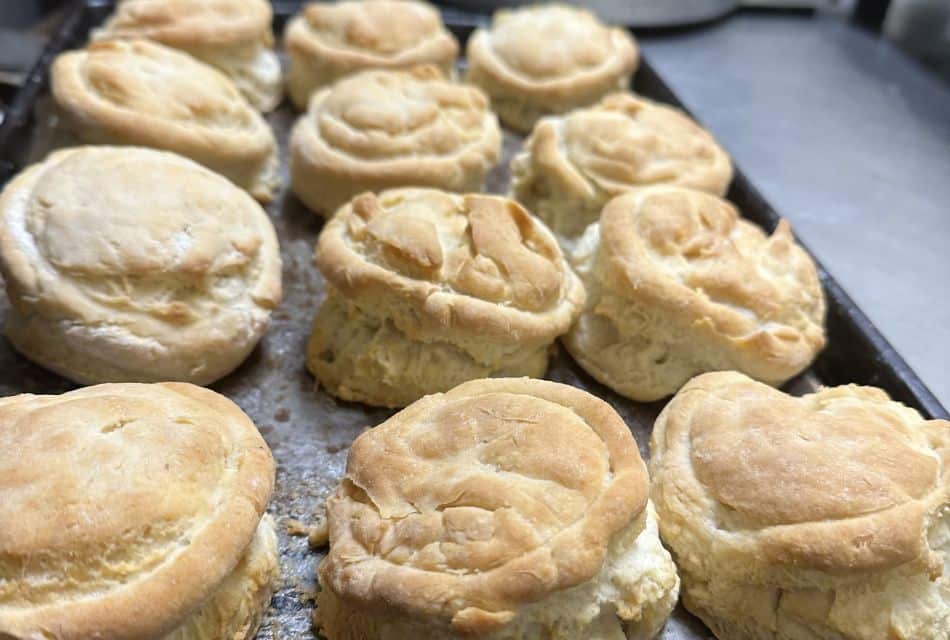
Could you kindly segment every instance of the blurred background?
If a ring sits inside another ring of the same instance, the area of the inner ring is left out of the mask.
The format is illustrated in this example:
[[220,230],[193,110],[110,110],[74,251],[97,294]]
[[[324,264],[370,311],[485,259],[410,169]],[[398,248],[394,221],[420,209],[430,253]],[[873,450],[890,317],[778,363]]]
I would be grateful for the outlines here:
[[[950,351],[950,42],[950,0],[592,0],[586,3],[609,21],[632,27],[646,59],[693,113],[733,155],[735,161],[861,307],[946,407],[950,407],[950,380],[946,365]],[[0,0],[0,113],[70,7],[64,0]],[[446,22],[470,26],[487,21],[492,11],[511,0],[442,0]]]
[[[765,12],[807,15],[817,14],[832,15],[887,39],[929,67],[946,80],[950,82],[950,0],[578,0],[574,2],[591,8],[608,21],[623,24],[635,30],[655,30],[698,27],[726,19],[740,12]],[[29,62],[30,54],[37,54],[44,36],[52,32],[72,2],[68,0],[0,0],[0,69],[7,84],[11,83]],[[488,16],[496,8],[524,3],[517,0],[441,0],[435,3],[471,16],[466,17]],[[302,4],[291,2],[281,4]]]

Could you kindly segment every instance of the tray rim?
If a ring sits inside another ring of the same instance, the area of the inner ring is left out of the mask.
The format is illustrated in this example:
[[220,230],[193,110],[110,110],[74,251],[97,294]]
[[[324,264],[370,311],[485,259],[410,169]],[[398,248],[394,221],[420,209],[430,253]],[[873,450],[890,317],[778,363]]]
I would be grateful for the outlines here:
[[[898,385],[898,389],[886,389],[893,397],[895,390],[905,399],[911,399],[916,408],[929,419],[950,419],[950,414],[898,352],[825,267],[813,251],[796,235],[797,240],[814,260],[827,297],[829,314],[834,309],[852,329],[858,343],[856,347],[875,355],[876,366],[890,375],[892,384]],[[10,147],[15,143],[15,134],[30,126],[29,120],[35,103],[48,85],[49,68],[54,57],[64,50],[76,35],[89,11],[105,9],[115,3],[111,0],[75,0],[28,73],[25,82],[15,93],[0,122],[0,188],[21,168],[10,157]],[[741,189],[745,197],[755,202],[758,208],[754,214],[744,209],[741,215],[771,232],[782,217],[735,163],[732,190]],[[684,111],[698,122],[703,123],[678,97],[651,65],[645,56],[641,56],[638,77],[647,79],[661,95],[653,97]],[[447,27],[463,40],[478,26],[484,23],[485,17],[468,14],[457,9],[440,7],[444,12]],[[279,28],[303,3],[278,0],[273,2],[274,22]]]

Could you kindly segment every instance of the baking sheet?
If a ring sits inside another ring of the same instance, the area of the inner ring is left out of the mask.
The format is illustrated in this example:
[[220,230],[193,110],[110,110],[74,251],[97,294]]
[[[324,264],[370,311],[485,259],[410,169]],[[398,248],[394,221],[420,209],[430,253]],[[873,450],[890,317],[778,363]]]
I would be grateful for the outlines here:
[[[267,210],[280,238],[283,267],[284,300],[273,315],[270,329],[248,360],[234,373],[211,387],[235,401],[256,422],[278,461],[276,490],[269,511],[277,519],[281,550],[283,583],[257,638],[286,640],[311,637],[310,620],[315,589],[315,567],[322,553],[310,549],[305,535],[291,535],[313,524],[320,505],[342,475],[349,443],[364,429],[384,421],[393,411],[338,400],[316,388],[315,380],[304,367],[304,353],[310,322],[324,294],[324,283],[312,261],[313,251],[323,220],[311,213],[286,189],[289,129],[298,114],[286,103],[267,118],[275,130],[280,146],[285,187]],[[620,397],[585,374],[561,348],[557,346],[546,378],[580,387],[610,402],[631,428],[645,459],[651,426],[664,403],[636,403]],[[14,352],[7,341],[0,339],[0,396],[23,392],[60,393],[75,385],[34,365]],[[69,143],[70,137],[58,129],[47,97],[37,103],[37,123],[31,154],[37,160],[51,147]],[[508,161],[521,145],[521,137],[507,131],[504,141],[504,159],[488,177],[487,191],[505,194],[509,182]],[[683,640],[709,637],[703,626],[685,611],[678,611],[661,637],[667,640]],[[796,387],[802,392],[816,387],[818,378],[809,373],[797,380]],[[5,294],[0,299],[0,317],[5,315],[8,304]]]
[[[314,570],[323,553],[309,548],[305,532],[316,521],[321,505],[342,474],[349,444],[361,431],[384,420],[394,412],[337,400],[318,389],[304,365],[304,353],[311,320],[323,296],[324,284],[312,261],[313,248],[323,222],[287,193],[287,138],[296,114],[287,102],[268,117],[280,145],[285,188],[267,209],[280,237],[283,266],[284,301],[274,314],[269,332],[241,368],[211,387],[238,403],[257,424],[277,459],[277,486],[269,511],[277,519],[282,561],[282,582],[257,638],[282,639],[312,638],[311,617],[315,592]],[[796,395],[813,390],[821,383],[838,384],[851,381],[876,384],[931,416],[945,412],[824,270],[821,277],[829,295],[829,346],[814,367],[785,387]],[[13,117],[0,128],[0,159],[13,169],[70,140],[57,130],[47,94],[35,84],[14,103]],[[586,374],[557,346],[546,378],[580,387],[608,401],[628,423],[646,459],[650,428],[663,403],[636,403],[614,394]],[[32,364],[16,354],[5,340],[0,339],[0,396],[21,393],[61,393],[75,385]],[[739,172],[730,195],[746,216],[770,230],[778,217]],[[99,3],[64,23],[70,33],[61,33],[54,46],[76,46],[107,10]],[[666,640],[696,640],[713,636],[694,618],[679,607],[660,637]],[[487,191],[505,194],[509,182],[508,161],[520,145],[520,137],[506,132],[503,160],[489,177]],[[675,98],[646,63],[638,73],[634,88],[650,97],[676,103]],[[6,294],[0,294],[0,322],[9,309]],[[277,26],[287,17],[277,4]],[[37,72],[42,75],[51,56],[46,57]]]

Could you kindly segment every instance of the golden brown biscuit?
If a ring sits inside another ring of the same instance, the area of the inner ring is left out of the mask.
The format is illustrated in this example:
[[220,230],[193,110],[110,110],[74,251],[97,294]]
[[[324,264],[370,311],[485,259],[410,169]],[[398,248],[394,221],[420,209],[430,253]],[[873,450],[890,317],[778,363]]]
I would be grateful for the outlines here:
[[446,393],[426,397],[356,439],[349,453],[346,473],[337,491],[329,499],[330,552],[318,569],[321,588],[317,601],[316,624],[328,640],[402,638],[445,640],[476,637],[498,640],[606,640],[651,638],[659,631],[676,602],[678,583],[674,565],[658,540],[652,506],[648,501],[648,476],[631,433],[611,406],[584,391],[556,383],[523,378],[470,381]]
[[94,39],[148,39],[186,52],[228,75],[248,101],[258,110],[269,111],[279,104],[283,91],[280,63],[273,49],[273,36],[271,28],[272,12],[270,2],[263,0],[122,0],[101,28],[92,34]]
[[307,5],[300,14],[291,20],[286,30],[284,40],[291,62],[288,78],[288,92],[298,109],[306,108],[309,98],[315,90],[322,89],[342,77],[370,69],[408,70],[417,65],[430,64],[437,66],[449,77],[453,72],[459,49],[457,41],[445,28],[437,9],[425,2],[402,0],[344,0],[331,3],[320,2]]
[[54,638],[58,640],[186,640],[251,638],[266,608],[278,578],[278,556],[273,522],[263,514],[273,488],[275,461],[253,423],[235,404],[215,393],[185,383],[99,385],[56,396],[19,395],[0,399],[0,589],[0,636],[7,638]]
[[368,71],[344,79],[329,88],[317,92],[311,99],[308,111],[294,126],[291,138],[291,188],[307,207],[324,216],[329,216],[359,193],[403,186],[434,187],[456,192],[481,191],[487,172],[500,158],[501,136],[496,117],[489,109],[486,97],[476,88],[447,81],[436,67],[426,66],[407,71]]
[[245,193],[220,176],[181,156],[140,147],[75,147],[57,152],[12,179],[0,196],[0,267],[12,306],[7,317],[6,334],[16,348],[32,360],[80,383],[177,380],[207,384],[227,374],[245,359],[266,330],[272,310],[281,300],[281,264],[275,231],[263,209]]
[[525,375],[540,377],[546,369],[550,344],[572,324],[584,302],[583,286],[568,265],[549,230],[517,204],[499,196],[451,194],[435,190],[405,189],[359,195],[326,224],[317,244],[316,263],[329,285],[327,296],[315,320],[307,354],[309,368],[330,392],[345,399],[392,407],[404,406],[426,394],[446,390],[463,381],[490,376]]
[[585,311],[562,341],[584,370],[622,395],[641,401],[656,400],[672,394],[693,376],[706,371],[735,369],[770,384],[779,385],[807,367],[825,343],[824,324],[825,302],[815,265],[806,252],[797,244],[784,220],[770,237],[742,218],[729,202],[704,193],[678,187],[655,187],[623,195],[607,203],[598,223],[591,226],[578,242],[569,258],[589,291]]
[[601,209],[611,198],[636,188],[664,184],[688,187],[724,196],[732,178],[731,161],[710,134],[679,110],[627,93],[617,93],[607,97],[594,107],[574,111],[562,117],[545,118],[538,123],[519,154],[512,161],[512,196],[541,218],[563,239],[574,239],[599,217]]
[[51,68],[52,93],[68,127],[87,143],[146,146],[175,152],[195,160],[230,179],[260,200],[269,201],[278,186],[276,142],[270,127],[240,94],[231,81],[213,68],[181,52],[145,40],[95,42],[85,49],[64,53],[57,57]]
[[795,399],[735,372],[706,374],[688,382],[655,422],[651,447],[652,496],[659,516],[662,538],[672,551],[682,575],[684,604],[724,640],[797,640],[815,638],[946,640],[950,623],[950,423],[943,420],[925,421],[917,412],[889,399],[880,389],[850,385],[826,389]]
[[625,29],[608,27],[600,22],[594,14],[586,10],[562,4],[539,4],[520,8],[500,10],[493,17],[490,29],[477,29],[467,43],[468,70],[467,80],[483,89],[491,98],[492,106],[504,124],[522,133],[528,133],[539,118],[593,104],[609,92],[626,89],[638,62],[638,51],[634,40]]

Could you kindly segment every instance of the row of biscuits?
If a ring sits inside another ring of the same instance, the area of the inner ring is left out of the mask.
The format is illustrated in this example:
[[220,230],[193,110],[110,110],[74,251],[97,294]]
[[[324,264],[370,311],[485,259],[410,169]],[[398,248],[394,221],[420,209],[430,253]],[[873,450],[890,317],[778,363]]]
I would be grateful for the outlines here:
[[[593,14],[564,5],[549,4],[496,13],[490,31],[479,30],[468,43],[469,81],[486,89],[507,126],[526,133],[540,117],[592,104],[610,91],[624,89],[639,60],[636,45],[625,29],[604,27]],[[391,0],[342,1],[307,5],[286,27],[284,45],[290,59],[286,88],[297,109],[304,109],[313,93],[346,76],[368,69],[404,70],[427,63],[453,75],[460,48],[454,36],[445,28],[438,10],[426,3]],[[284,84],[271,30],[272,10],[267,1],[123,0],[101,28],[93,32],[93,41],[144,39],[181,50],[225,73],[254,108],[267,113],[281,102]]]
[[[473,380],[442,394],[428,395],[356,439],[349,452],[345,474],[327,503],[330,550],[321,564],[314,626],[327,640],[455,639],[647,640],[660,632],[678,599],[724,640],[841,638],[943,640],[950,628],[950,473],[950,422],[923,418],[876,389],[849,385],[794,398],[735,372],[717,372],[695,377],[672,399],[654,424],[648,472],[628,427],[607,403],[575,387],[523,377]],[[94,385],[58,396],[19,395],[0,400],[0,634],[12,639],[237,640],[253,637],[278,581],[279,563],[273,520],[263,514],[273,486],[274,459],[253,423],[234,404],[214,392],[184,383]]]
[[[566,258],[547,226],[511,199],[481,194],[458,195],[431,189],[410,188],[358,195],[326,223],[317,243],[316,262],[330,288],[315,319],[307,356],[310,368],[328,390],[343,398],[396,408],[466,380],[495,375],[544,375],[550,345],[560,336],[573,357],[597,379],[632,399],[651,400],[667,397],[692,376],[707,370],[735,369],[777,385],[806,368],[823,343],[823,299],[813,263],[783,224],[771,237],[739,218],[733,206],[708,194],[676,187],[654,187],[613,198]],[[277,234],[261,207],[222,177],[178,155],[135,147],[100,146],[62,149],[15,177],[0,196],[0,265],[13,307],[7,321],[7,335],[17,349],[38,363],[80,383],[177,380],[208,384],[231,372],[254,349],[282,295]]]
[[[559,336],[584,369],[619,392],[641,401],[663,398],[703,370],[736,369],[777,385],[805,368],[823,343],[823,301],[814,266],[783,225],[771,238],[738,217],[734,208],[712,196],[675,187],[655,187],[615,198],[570,254],[573,270],[545,225],[512,200],[486,195],[456,195],[436,190],[404,189],[359,195],[326,224],[317,244],[317,263],[331,288],[316,318],[308,354],[309,367],[335,395],[384,406],[399,406],[467,379],[503,374],[544,375],[548,346]],[[277,236],[261,207],[225,179],[179,156],[140,148],[102,146],[60,150],[12,180],[0,198],[0,263],[13,305],[6,331],[13,344],[31,359],[78,382],[180,380],[209,384],[233,370],[255,346],[282,294]],[[143,206],[157,213],[142,221]]]
[[[548,227],[511,199],[416,188],[366,193],[417,182],[382,172],[361,174],[340,204],[318,241],[317,263],[332,286],[315,322],[308,358],[317,376],[334,394],[397,407],[434,392],[354,442],[341,486],[328,503],[332,551],[322,566],[317,625],[327,637],[648,638],[657,633],[678,597],[676,568],[657,538],[657,525],[682,574],[684,603],[722,637],[936,637],[947,627],[946,581],[948,424],[928,421],[872,390],[845,387],[795,400],[737,374],[708,374],[687,384],[656,423],[651,460],[652,488],[630,432],[608,405],[575,388],[526,379],[466,380],[491,375],[544,375],[549,344],[560,335],[578,362],[608,385],[633,398],[665,397],[702,370],[740,369],[775,385],[806,367],[823,343],[823,301],[813,265],[784,225],[769,239],[721,199],[676,185],[702,160],[731,174],[727,159],[703,132],[683,117],[631,96],[611,96],[596,107],[541,121],[517,165]],[[7,608],[0,597],[0,631],[17,637],[244,638],[251,636],[273,588],[277,561],[271,524],[262,515],[273,480],[273,462],[248,418],[222,397],[187,385],[104,385],[59,396],[0,399],[1,423],[10,424],[0,480],[11,480],[9,523]],[[277,239],[261,208],[228,181],[179,156],[134,147],[64,150],[22,174],[0,201],[4,224],[0,256],[17,255],[5,270],[22,352],[79,381],[188,379],[208,384],[237,365],[257,342],[281,296]],[[298,147],[318,158],[304,182],[348,189],[336,143],[371,166],[375,151],[411,155],[482,129],[488,101],[428,70],[362,74],[318,91],[299,127],[311,138]],[[108,73],[87,83],[143,107],[139,115],[188,113],[220,132],[247,123],[249,110],[202,99],[205,82],[184,81],[174,96],[153,101],[162,84],[178,83],[182,60],[166,66],[145,61],[143,79],[161,78],[142,95]],[[602,112],[665,132],[657,157],[678,156],[685,169],[651,166],[628,152],[652,146],[627,139],[606,150],[622,128],[605,121],[603,138],[579,136]],[[712,170],[684,185],[721,193]],[[658,174],[668,184],[611,199]],[[587,229],[570,229],[570,211],[592,211]],[[61,465],[66,450],[85,451],[75,467]],[[885,596],[870,598],[867,582],[885,585]],[[135,68],[114,57],[100,68]],[[48,529],[66,529],[69,536],[33,536]],[[111,42],[103,50],[151,46]],[[222,528],[235,533],[215,544]]]
[[608,404],[578,389],[542,380],[497,378],[467,382],[446,393],[427,396],[356,439],[351,448],[344,478],[328,502],[330,550],[321,566],[315,623],[328,640],[410,638],[446,640],[475,637],[496,640],[646,640],[657,635],[681,594],[683,604],[723,640],[945,639],[950,631],[950,476],[950,421],[925,419],[877,389],[848,385],[794,398],[736,372],[715,372],[693,378],[668,404],[653,425],[648,473],[628,428]]

